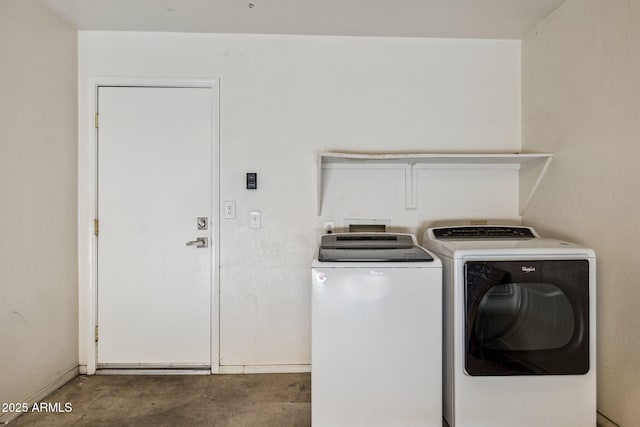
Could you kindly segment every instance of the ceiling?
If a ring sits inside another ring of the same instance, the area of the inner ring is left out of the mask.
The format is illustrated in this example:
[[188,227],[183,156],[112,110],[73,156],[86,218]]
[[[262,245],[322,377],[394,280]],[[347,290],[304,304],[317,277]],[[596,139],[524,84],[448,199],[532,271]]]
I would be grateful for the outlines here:
[[518,39],[562,5],[567,0],[40,0],[79,30],[182,32],[315,35],[408,37]]

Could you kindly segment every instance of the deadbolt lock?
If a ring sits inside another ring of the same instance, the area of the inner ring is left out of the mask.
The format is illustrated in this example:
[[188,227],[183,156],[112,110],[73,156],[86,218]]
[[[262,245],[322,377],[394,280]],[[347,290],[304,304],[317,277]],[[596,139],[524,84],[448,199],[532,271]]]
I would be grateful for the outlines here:
[[207,230],[208,228],[208,218],[206,217],[198,217],[197,220],[197,229],[200,230]]

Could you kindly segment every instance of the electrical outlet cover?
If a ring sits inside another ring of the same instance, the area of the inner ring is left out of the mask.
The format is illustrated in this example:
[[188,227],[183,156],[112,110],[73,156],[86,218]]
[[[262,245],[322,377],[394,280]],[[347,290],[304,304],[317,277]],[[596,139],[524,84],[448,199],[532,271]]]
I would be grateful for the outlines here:
[[236,217],[236,202],[234,201],[224,201],[224,219],[235,219]]

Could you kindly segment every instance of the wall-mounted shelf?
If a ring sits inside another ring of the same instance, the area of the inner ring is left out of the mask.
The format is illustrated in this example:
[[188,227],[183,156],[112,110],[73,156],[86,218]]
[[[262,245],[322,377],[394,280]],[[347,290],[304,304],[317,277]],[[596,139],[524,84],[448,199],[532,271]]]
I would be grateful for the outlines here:
[[318,215],[321,215],[323,198],[323,170],[328,169],[346,168],[353,169],[401,169],[405,171],[405,209],[418,209],[417,173],[419,169],[457,169],[461,168],[500,169],[519,169],[520,203],[520,213],[525,210],[552,161],[553,154],[545,153],[411,153],[389,154],[372,154],[325,152],[318,155]]

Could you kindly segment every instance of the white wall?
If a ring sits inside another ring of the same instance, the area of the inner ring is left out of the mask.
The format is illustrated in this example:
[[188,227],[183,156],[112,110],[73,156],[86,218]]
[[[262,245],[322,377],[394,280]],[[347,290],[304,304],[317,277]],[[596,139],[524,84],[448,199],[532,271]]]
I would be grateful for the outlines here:
[[[80,158],[92,132],[87,78],[95,77],[220,78],[221,92],[221,200],[236,200],[238,219],[220,221],[221,361],[223,365],[309,364],[310,360],[310,324],[309,263],[315,253],[324,218],[343,222],[344,218],[388,218],[396,229],[421,232],[430,221],[447,217],[493,217],[518,218],[517,174],[496,171],[482,174],[461,171],[453,188],[475,196],[472,204],[442,186],[447,182],[447,172],[421,173],[419,210],[405,211],[403,197],[404,175],[329,171],[322,218],[316,215],[317,154],[327,150],[368,152],[481,151],[515,152],[520,149],[520,41],[398,39],[376,38],[81,32],[79,36],[79,64],[80,118]],[[247,214],[254,208],[262,211],[262,229],[249,229]],[[258,191],[244,190],[245,172],[258,172]],[[80,170],[81,198],[90,193],[92,176]],[[89,316],[87,289],[81,285],[82,315]],[[80,206],[81,229],[91,222],[89,209]],[[438,197],[429,197],[428,188],[438,188]],[[350,187],[341,185],[348,178]]]
[[[35,0],[0,0],[0,344],[0,402],[25,402],[43,395],[39,392],[76,374],[78,365],[77,250],[77,204],[76,200],[77,156],[77,34]],[[0,413],[0,423],[14,414]]]
[[527,35],[523,42],[523,149],[555,152],[556,157],[529,210],[524,213],[523,220],[543,232],[583,243],[596,249],[598,257],[598,362],[598,410],[622,426],[640,425],[640,371],[637,364],[640,359],[640,311],[638,307],[640,296],[637,243],[640,239],[640,171],[638,164],[640,153],[640,2],[626,0],[571,0]]

